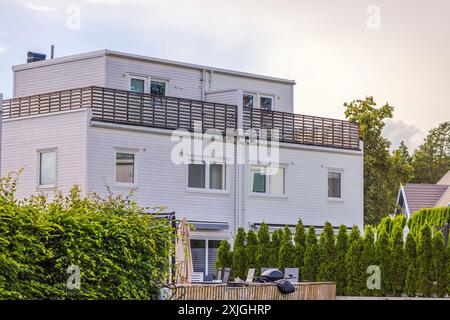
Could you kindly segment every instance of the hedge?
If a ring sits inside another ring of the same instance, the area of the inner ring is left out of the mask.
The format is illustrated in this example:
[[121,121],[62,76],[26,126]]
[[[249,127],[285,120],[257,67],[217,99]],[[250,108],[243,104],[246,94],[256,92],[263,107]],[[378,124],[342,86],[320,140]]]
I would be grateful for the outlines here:
[[[262,223],[257,235],[257,239],[254,239],[254,231],[249,231],[251,235],[251,250],[242,250],[247,247],[245,230],[239,229],[239,255],[234,255],[227,241],[223,241],[219,250],[220,256],[224,257],[217,264],[217,268],[239,266],[239,273],[241,280],[247,268],[255,268],[258,275],[261,267],[278,267],[282,270],[289,267],[299,267],[301,281],[336,281],[337,295],[392,296],[431,296],[442,297],[450,294],[450,245],[445,245],[444,238],[440,229],[448,217],[448,208],[439,208],[416,213],[408,222],[413,232],[407,233],[405,216],[388,217],[383,219],[377,227],[367,226],[363,236],[355,225],[349,233],[346,226],[341,225],[336,236],[330,222],[325,223],[321,235],[317,237],[316,230],[312,226],[306,231],[300,219],[296,226],[292,241],[290,228],[279,229],[270,236],[267,224]],[[372,289],[367,287],[368,274],[366,269],[371,265],[377,265],[381,271],[381,289]],[[256,247],[256,259],[241,253],[253,254]],[[433,214],[431,218],[424,217],[425,212]]]
[[[110,195],[104,199],[95,195],[82,197],[79,187],[74,187],[66,197],[58,193],[51,203],[45,196],[39,195],[18,202],[14,196],[17,180],[12,174],[2,179],[0,189],[0,299],[150,299],[158,293],[159,284],[169,275],[169,257],[173,249],[173,230],[168,221],[147,213],[128,197],[115,197]],[[80,288],[69,289],[67,284],[70,274],[66,273],[71,265],[80,269]]]

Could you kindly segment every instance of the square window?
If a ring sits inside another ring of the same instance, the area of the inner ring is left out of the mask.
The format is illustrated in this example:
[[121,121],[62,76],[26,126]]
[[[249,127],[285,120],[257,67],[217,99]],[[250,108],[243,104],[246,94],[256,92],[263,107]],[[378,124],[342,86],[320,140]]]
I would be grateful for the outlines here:
[[205,188],[205,165],[204,163],[202,164],[189,164],[188,167],[188,187],[191,188]]
[[166,94],[166,83],[165,81],[155,80],[151,80],[150,90],[150,94],[155,95],[165,96]]
[[121,183],[133,184],[134,182],[135,158],[135,154],[116,152],[116,182]]
[[272,110],[273,100],[273,98],[268,96],[261,96],[260,99],[260,109],[267,110]]
[[48,185],[54,185],[56,177],[56,152],[54,151],[39,152],[39,185],[43,186]]
[[145,80],[143,79],[135,78],[131,78],[130,83],[130,91],[138,93],[144,93],[145,91]]
[[341,198],[341,173],[337,172],[328,172],[328,197],[331,198]]
[[210,164],[210,173],[209,177],[210,189],[223,190],[225,189],[225,166],[222,164]]
[[254,107],[254,95],[252,94],[244,94],[243,97],[243,105],[244,107],[248,107],[250,108]]

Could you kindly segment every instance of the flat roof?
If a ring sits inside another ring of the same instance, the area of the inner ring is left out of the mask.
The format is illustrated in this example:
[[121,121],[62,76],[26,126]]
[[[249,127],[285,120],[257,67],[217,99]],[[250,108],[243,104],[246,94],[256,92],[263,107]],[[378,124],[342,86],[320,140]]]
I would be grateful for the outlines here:
[[101,50],[66,56],[35,62],[16,65],[12,67],[12,71],[18,71],[58,64],[104,56],[110,56],[122,58],[156,63],[169,65],[198,70],[203,70],[243,77],[277,82],[295,85],[295,80],[286,79],[256,74],[233,70],[200,65],[164,59],[139,55],[104,49],[106,50]]

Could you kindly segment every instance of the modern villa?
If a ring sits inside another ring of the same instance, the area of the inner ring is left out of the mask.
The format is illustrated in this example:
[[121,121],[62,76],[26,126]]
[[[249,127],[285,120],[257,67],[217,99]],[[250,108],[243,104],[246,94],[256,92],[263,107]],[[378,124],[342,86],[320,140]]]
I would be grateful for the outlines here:
[[[1,152],[1,175],[24,168],[16,191],[19,199],[41,192],[52,196],[57,189],[65,193],[74,185],[79,185],[84,194],[95,192],[103,196],[110,190],[115,194],[133,192],[133,198],[143,207],[165,206],[167,211],[175,211],[177,218],[186,217],[195,228],[191,233],[194,270],[212,276],[220,240],[233,238],[238,227],[258,229],[263,221],[273,230],[286,225],[294,226],[299,218],[307,225],[321,226],[328,220],[336,228],[341,224],[363,228],[363,145],[358,132],[358,125],[347,121],[299,114],[294,113],[294,81],[284,79],[105,50],[49,59],[40,59],[12,67],[14,75],[13,98],[3,101]],[[232,147],[236,154],[248,152],[250,136],[248,129],[279,129],[279,170],[273,174],[265,174],[264,166],[247,162],[240,164],[202,160],[189,164],[175,164],[171,155],[178,142],[171,134],[177,129],[193,132],[196,123],[200,123],[202,133],[208,129],[233,130]]]

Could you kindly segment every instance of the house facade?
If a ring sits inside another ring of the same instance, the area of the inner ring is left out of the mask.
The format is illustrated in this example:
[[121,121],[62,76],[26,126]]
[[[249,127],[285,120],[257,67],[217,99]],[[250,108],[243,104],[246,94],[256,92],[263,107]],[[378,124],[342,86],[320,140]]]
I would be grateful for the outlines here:
[[[328,220],[336,227],[341,224],[363,226],[363,147],[358,135],[358,125],[348,121],[294,114],[294,81],[271,77],[159,59],[106,50],[87,53],[13,66],[14,80],[13,98],[3,101],[3,119],[1,147],[1,176],[22,168],[16,196],[23,198],[39,192],[52,196],[56,189],[66,193],[73,185],[79,185],[84,193],[127,193],[133,190],[133,198],[142,206],[151,208],[162,206],[176,213],[177,218],[186,217],[195,228],[191,235],[195,271],[209,275],[213,274],[218,245],[222,239],[232,239],[238,227],[257,229],[264,220],[272,229],[295,224],[300,217],[304,224],[320,227]],[[276,171],[269,173],[265,165],[250,162],[245,156],[243,162],[213,161],[198,159],[193,163],[174,163],[174,152],[181,141],[172,135],[179,128],[190,134],[200,125],[200,133],[214,128],[230,138],[234,160],[251,151],[251,141],[262,141],[261,128],[277,133],[280,139],[272,139],[266,144],[277,147]],[[230,128],[233,134],[224,134]]]

